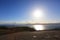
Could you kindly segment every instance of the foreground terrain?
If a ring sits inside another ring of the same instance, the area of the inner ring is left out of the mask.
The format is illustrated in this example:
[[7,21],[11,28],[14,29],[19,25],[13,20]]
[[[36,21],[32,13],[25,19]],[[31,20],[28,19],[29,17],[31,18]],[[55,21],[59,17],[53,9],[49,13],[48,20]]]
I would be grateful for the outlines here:
[[14,33],[3,35],[0,36],[0,40],[60,40],[60,31],[58,30],[51,30],[49,31],[41,31],[29,32],[20,32]]

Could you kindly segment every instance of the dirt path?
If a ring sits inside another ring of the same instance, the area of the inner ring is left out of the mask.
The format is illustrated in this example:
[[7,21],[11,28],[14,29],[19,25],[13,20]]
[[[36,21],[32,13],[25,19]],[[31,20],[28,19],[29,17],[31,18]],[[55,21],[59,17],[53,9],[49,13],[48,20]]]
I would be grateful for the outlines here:
[[9,34],[0,36],[0,40],[60,40],[60,31],[42,31],[40,32],[21,32]]

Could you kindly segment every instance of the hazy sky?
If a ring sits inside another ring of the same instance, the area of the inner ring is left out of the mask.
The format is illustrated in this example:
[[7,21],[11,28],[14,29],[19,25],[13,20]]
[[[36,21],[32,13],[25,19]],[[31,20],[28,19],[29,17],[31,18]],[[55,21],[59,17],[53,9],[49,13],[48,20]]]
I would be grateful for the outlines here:
[[13,22],[14,21],[18,22],[16,21],[20,22],[24,21],[22,22],[26,21],[30,21],[34,18],[32,16],[32,12],[37,8],[43,10],[43,18],[40,19],[39,22],[60,22],[60,1],[58,0],[0,0],[0,21],[5,21],[3,22],[8,21],[8,22],[11,21]]

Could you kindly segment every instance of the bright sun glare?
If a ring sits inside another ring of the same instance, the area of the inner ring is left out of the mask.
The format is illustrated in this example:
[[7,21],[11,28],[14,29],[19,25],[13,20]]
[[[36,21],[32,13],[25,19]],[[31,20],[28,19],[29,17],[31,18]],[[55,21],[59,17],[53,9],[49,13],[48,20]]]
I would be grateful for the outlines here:
[[33,25],[34,29],[37,30],[44,30],[44,26],[42,25]]
[[34,9],[33,16],[35,18],[39,18],[43,17],[43,11],[38,9],[36,9],[35,11]]
[[[35,22],[43,17],[43,11],[38,9],[37,9],[33,11],[33,19],[34,17],[36,21]],[[35,30],[43,30],[43,28],[44,30],[43,25],[35,25],[33,26]]]

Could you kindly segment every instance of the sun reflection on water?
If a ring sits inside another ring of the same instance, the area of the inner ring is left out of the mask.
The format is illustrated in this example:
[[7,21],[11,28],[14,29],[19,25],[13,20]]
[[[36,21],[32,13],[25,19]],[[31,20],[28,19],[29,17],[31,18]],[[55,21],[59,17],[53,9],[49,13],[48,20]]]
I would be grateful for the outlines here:
[[42,25],[33,25],[34,29],[38,31],[39,30],[44,30],[44,26]]

